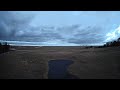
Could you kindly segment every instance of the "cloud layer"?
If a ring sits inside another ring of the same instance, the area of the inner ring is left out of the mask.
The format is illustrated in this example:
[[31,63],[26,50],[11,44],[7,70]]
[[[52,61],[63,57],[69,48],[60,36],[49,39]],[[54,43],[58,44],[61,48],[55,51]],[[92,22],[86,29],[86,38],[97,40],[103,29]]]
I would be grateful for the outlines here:
[[[87,45],[105,43],[103,42],[109,41],[113,39],[115,39],[120,36],[120,26],[116,28],[114,28],[113,27],[113,25],[116,21],[116,26],[117,24],[118,26],[119,22],[114,20],[110,17],[118,17],[119,13],[117,14],[115,14],[112,12],[110,13],[103,12],[99,12],[99,14],[98,14],[95,12],[86,12],[85,15],[82,11],[81,13],[75,12],[73,14],[75,18],[79,16],[80,15],[85,18],[84,20],[81,17],[80,21],[81,19],[80,23],[76,24],[76,21],[73,25],[72,21],[70,24],[66,25],[55,26],[39,25],[39,23],[36,24],[35,21],[36,17],[36,13],[30,12],[29,13],[25,12],[6,11],[0,11],[0,40],[17,41],[35,42],[39,42],[39,44],[50,45],[61,45],[59,46],[66,45]],[[36,18],[40,21],[42,19]],[[89,18],[90,14],[91,16],[89,20]],[[111,32],[109,32],[110,28],[111,30]],[[54,17],[50,17],[48,18],[52,18]],[[112,23],[112,19],[114,21]],[[83,21],[83,23],[82,24],[82,19]],[[105,21],[108,20],[109,22]],[[104,16],[101,15],[105,14],[104,15]],[[65,20],[61,21],[64,22],[64,21]],[[51,23],[53,23],[52,20]],[[99,20],[94,20],[97,19]],[[46,17],[46,14],[45,15]],[[78,20],[77,21],[78,23]]]
[[16,36],[21,33],[18,32],[24,32],[29,26],[29,25],[31,18],[29,17],[25,18],[21,18],[21,17],[17,15],[17,12],[7,11],[0,11],[0,39],[8,39],[16,37]]
[[108,42],[108,41],[117,40],[120,36],[120,26],[118,26],[115,30],[106,34],[106,38],[107,37],[105,41]]

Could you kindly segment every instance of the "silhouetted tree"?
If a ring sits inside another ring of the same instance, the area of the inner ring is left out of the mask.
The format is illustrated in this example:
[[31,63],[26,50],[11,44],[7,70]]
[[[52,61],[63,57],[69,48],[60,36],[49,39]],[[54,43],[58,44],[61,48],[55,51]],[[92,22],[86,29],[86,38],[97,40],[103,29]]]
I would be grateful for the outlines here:
[[116,46],[120,46],[120,38],[117,38],[119,39],[109,42],[108,41],[105,45],[104,43],[104,47],[111,47]]
[[119,39],[118,37],[117,42],[120,42],[120,38]]

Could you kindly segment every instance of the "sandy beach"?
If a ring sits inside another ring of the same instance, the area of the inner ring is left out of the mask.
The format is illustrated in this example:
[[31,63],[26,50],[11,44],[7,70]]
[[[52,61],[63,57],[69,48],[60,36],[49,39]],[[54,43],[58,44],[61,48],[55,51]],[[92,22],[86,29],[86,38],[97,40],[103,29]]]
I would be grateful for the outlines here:
[[16,47],[18,46],[14,47],[11,48],[15,48],[14,49],[8,52],[0,54],[0,79],[48,79],[48,68],[49,70],[48,62],[51,60],[59,60],[61,59],[72,60],[74,63],[70,65],[67,69],[70,74],[75,76],[79,78],[80,79],[120,79],[120,47],[116,47],[98,48],[86,48],[74,46],[64,47],[66,46],[53,46],[35,47],[30,46],[28,47],[23,46]]

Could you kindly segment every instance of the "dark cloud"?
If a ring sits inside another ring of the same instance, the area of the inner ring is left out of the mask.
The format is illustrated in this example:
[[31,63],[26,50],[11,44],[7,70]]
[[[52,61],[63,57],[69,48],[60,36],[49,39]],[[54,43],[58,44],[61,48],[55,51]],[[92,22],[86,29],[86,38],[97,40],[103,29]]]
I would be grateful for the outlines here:
[[[59,39],[61,40],[65,38],[61,38],[63,37],[57,33],[42,33],[38,35],[30,34],[26,35],[28,34],[25,34],[16,38],[15,40],[22,41],[35,42],[33,41],[38,42],[43,42],[52,40]],[[14,40],[14,39],[13,38],[13,40]]]
[[74,32],[75,32],[82,26],[78,24],[77,25],[65,26],[57,28],[58,32],[65,34],[74,34]]
[[76,32],[78,33],[74,35],[74,38],[72,38],[68,39],[69,44],[70,43],[81,44],[94,44],[103,42],[104,38],[104,35],[101,33],[103,29],[100,27],[93,26],[90,26],[86,27],[84,29],[80,29],[80,30]]
[[36,26],[36,27],[30,25],[31,21],[34,17],[30,15],[31,16],[26,17],[22,17],[22,15],[16,15],[15,13],[7,11],[1,11],[0,14],[0,39],[7,40],[18,41],[37,42],[44,42],[58,40],[64,41],[68,43],[81,44],[93,44],[103,42],[104,38],[104,34],[103,33],[104,29],[102,27],[96,26],[87,26],[80,24],[68,26],[58,27],[48,27],[44,28],[40,26]]
[[22,41],[20,40],[24,41],[35,42],[33,41],[37,42],[35,41],[39,42],[43,42],[52,40],[59,39],[61,40],[64,39],[60,34],[54,31],[53,32],[54,28],[49,27],[51,28],[48,27],[46,30],[46,28],[36,27],[32,27],[30,25],[28,29],[23,31],[24,30],[19,31],[19,34],[18,32],[17,36],[15,40],[17,40]]
[[74,35],[76,36],[80,36],[87,35],[91,35],[95,34],[93,35],[102,33],[103,30],[102,27],[96,26],[87,26],[83,28],[81,30],[81,28],[76,32],[78,33]]
[[73,38],[69,39],[68,41],[69,43],[82,44],[94,44],[102,42],[104,40],[101,38],[90,37],[88,38],[84,37],[79,39],[75,38],[77,39]]
[[31,21],[33,18],[32,16],[24,17],[23,19],[23,16],[10,11],[1,11],[0,14],[0,39],[3,40],[19,41],[26,41],[31,42],[35,41],[44,42],[49,40],[58,39],[63,39],[61,35],[58,34],[60,33],[52,32],[47,32],[48,29],[54,29],[54,27],[50,27],[42,28],[40,26],[36,27],[34,27],[30,25],[29,25]]
[[24,28],[28,27],[30,20],[31,22],[31,17],[25,18],[19,18],[23,16],[17,17],[16,14],[11,11],[0,11],[0,39],[8,39],[9,41],[9,39],[14,37],[18,34],[16,33],[20,31],[20,30],[24,30]]

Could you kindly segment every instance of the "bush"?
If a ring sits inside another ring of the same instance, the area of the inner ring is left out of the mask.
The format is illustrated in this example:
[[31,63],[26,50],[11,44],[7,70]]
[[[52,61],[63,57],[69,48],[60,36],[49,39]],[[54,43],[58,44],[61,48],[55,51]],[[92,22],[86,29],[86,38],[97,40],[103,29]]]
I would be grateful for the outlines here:
[[3,42],[3,46],[1,42],[0,44],[0,53],[8,52],[10,49],[10,44],[9,46],[7,42],[5,42],[4,44]]

